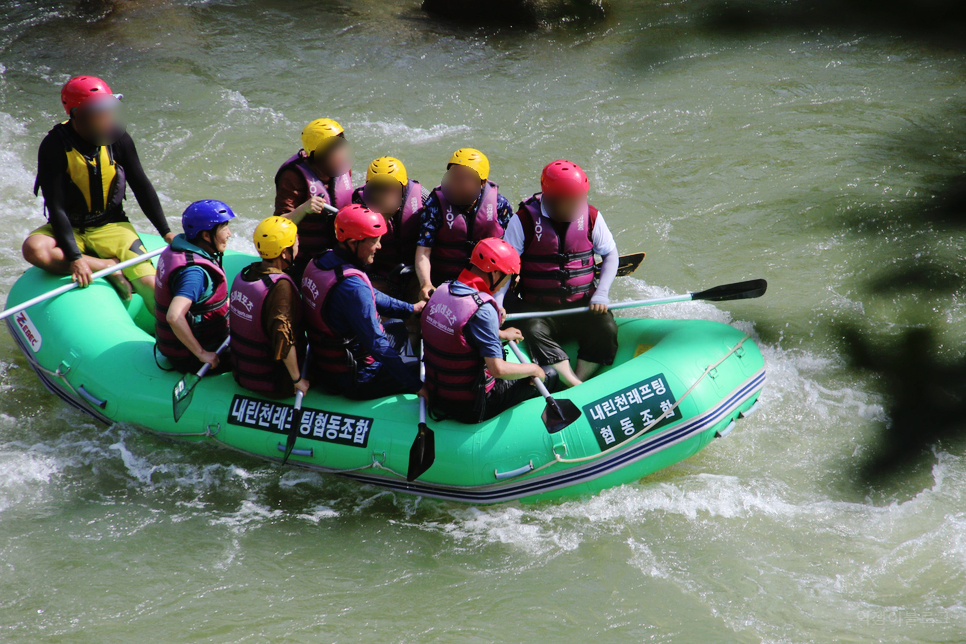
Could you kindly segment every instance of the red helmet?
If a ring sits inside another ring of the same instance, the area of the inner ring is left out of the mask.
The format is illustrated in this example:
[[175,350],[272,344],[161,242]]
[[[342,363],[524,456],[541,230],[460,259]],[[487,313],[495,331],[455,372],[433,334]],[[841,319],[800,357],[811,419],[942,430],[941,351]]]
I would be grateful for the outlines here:
[[382,215],[358,204],[351,204],[340,209],[335,219],[336,239],[341,242],[348,239],[359,240],[381,236],[387,232],[387,226]]
[[572,162],[564,160],[557,160],[549,164],[543,169],[541,177],[541,188],[544,195],[552,197],[565,197],[585,195],[589,190],[589,181],[586,175],[578,165]]
[[498,270],[507,274],[519,274],[521,266],[521,260],[519,254],[513,246],[504,240],[490,237],[479,241],[473,249],[470,261],[472,265],[487,273]]
[[123,96],[119,94],[115,95],[104,81],[96,77],[90,76],[78,76],[70,79],[63,87],[61,93],[61,101],[69,117],[73,110],[82,106],[106,100],[118,101]]

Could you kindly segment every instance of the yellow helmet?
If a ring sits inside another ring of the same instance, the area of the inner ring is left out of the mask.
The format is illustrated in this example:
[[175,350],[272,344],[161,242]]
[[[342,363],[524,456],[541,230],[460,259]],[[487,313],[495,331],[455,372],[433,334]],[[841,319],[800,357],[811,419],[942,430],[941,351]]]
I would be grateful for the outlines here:
[[373,160],[368,167],[366,177],[366,183],[375,180],[391,179],[397,181],[404,187],[408,185],[408,177],[406,169],[403,163],[399,160],[393,157],[385,156]]
[[489,173],[489,163],[487,158],[483,153],[476,149],[470,148],[462,148],[455,151],[448,163],[448,167],[453,164],[465,166],[476,171],[481,180],[487,180]]
[[297,236],[297,227],[295,223],[286,218],[278,216],[271,216],[260,222],[254,232],[254,242],[260,256],[264,259],[274,259],[280,256],[284,249],[294,246]]
[[310,155],[314,152],[321,152],[338,137],[343,135],[344,130],[339,123],[331,119],[326,118],[322,118],[311,121],[303,130],[301,136],[302,146],[306,153]]

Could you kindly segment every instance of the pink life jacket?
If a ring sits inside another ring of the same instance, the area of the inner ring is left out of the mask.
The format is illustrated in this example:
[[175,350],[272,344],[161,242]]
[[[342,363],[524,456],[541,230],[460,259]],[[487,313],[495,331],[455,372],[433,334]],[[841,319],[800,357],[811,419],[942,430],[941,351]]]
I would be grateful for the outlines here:
[[303,274],[301,291],[303,304],[303,315],[306,321],[306,328],[309,339],[314,368],[325,374],[356,374],[358,364],[372,364],[374,360],[353,337],[343,336],[331,328],[326,311],[327,298],[337,285],[349,277],[356,276],[363,280],[369,289],[375,306],[375,292],[367,275],[361,270],[349,264],[341,264],[332,269],[321,269],[316,261],[311,261]]
[[[309,164],[305,152],[301,150],[281,165],[276,174],[275,181],[277,187],[281,173],[288,168],[297,169],[306,181],[309,196],[321,196],[325,202],[339,209],[352,203],[352,188],[351,170],[333,180],[333,191],[329,189],[328,185],[317,176]],[[334,216],[324,209],[322,213],[309,213],[298,224],[300,247],[300,253],[310,257],[329,249],[334,245]]]
[[[272,341],[262,325],[262,313],[263,305],[271,289],[281,280],[286,280],[295,286],[291,277],[283,273],[273,273],[250,282],[243,278],[255,264],[240,272],[233,282],[230,293],[230,348],[234,364],[233,374],[238,384],[247,389],[258,392],[274,392],[276,388],[275,373],[279,363],[274,359]],[[301,328],[301,310],[297,305],[293,310],[293,327],[297,330]]]
[[498,308],[493,297],[487,293],[477,292],[466,295],[453,295],[450,290],[451,283],[443,283],[433,294],[422,313],[421,326],[424,350],[425,382],[434,402],[446,405],[477,403],[482,392],[488,392],[493,389],[495,382],[478,351],[469,344],[464,334],[465,326],[483,305],[491,305]]
[[454,208],[446,199],[440,186],[434,189],[443,218],[442,224],[437,231],[430,255],[432,269],[431,276],[432,284],[437,285],[456,279],[462,270],[467,267],[472,250],[476,243],[482,239],[492,237],[503,238],[504,228],[500,225],[497,209],[499,190],[495,183],[487,181],[477,202],[475,212],[469,218]]
[[181,271],[190,266],[198,266],[205,270],[211,280],[213,288],[211,296],[203,301],[192,303],[186,314],[189,327],[199,344],[207,351],[215,351],[228,335],[228,312],[229,306],[226,276],[221,266],[203,255],[189,251],[175,251],[169,245],[159,257],[156,277],[155,296],[155,321],[156,343],[161,354],[172,359],[187,359],[193,355],[177,337],[165,318],[175,294],[171,287],[172,281]]
[[590,299],[594,290],[595,268],[593,245],[593,231],[598,214],[597,209],[590,205],[574,222],[566,223],[557,222],[543,216],[541,212],[541,197],[538,193],[521,204],[517,214],[521,222],[524,234],[524,249],[521,255],[521,271],[518,289],[521,298],[526,302],[554,305],[583,305]]
[[[388,231],[381,239],[381,248],[376,254],[375,261],[367,269],[370,274],[386,278],[399,264],[414,265],[416,249],[420,228],[420,220],[418,213],[423,206],[422,187],[418,181],[409,180],[404,196],[403,205],[391,218],[387,218]],[[353,197],[354,202],[365,206],[364,186],[355,190]]]

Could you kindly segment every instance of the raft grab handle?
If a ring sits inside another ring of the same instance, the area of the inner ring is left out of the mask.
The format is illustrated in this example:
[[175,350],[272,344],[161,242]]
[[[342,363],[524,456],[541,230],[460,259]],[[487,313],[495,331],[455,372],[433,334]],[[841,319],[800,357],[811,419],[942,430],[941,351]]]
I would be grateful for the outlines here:
[[77,393],[88,402],[88,403],[101,409],[105,409],[107,405],[107,401],[98,398],[89,393],[82,384],[77,387]]
[[[294,455],[312,457],[313,455],[313,448],[306,449],[302,449],[294,448],[291,453]],[[287,447],[282,443],[278,443],[277,446],[278,451],[285,452]]]
[[513,478],[532,471],[534,468],[532,459],[528,464],[514,470],[501,473],[494,469],[494,475],[497,480],[503,480]]

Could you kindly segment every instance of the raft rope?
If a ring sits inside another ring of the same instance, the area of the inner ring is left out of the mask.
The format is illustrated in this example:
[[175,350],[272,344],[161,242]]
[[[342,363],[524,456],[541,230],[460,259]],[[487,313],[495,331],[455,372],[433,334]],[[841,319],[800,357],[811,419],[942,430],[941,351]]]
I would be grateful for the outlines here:
[[598,453],[578,458],[565,458],[553,450],[554,460],[548,462],[541,466],[524,473],[533,474],[558,463],[565,464],[571,464],[592,461],[627,446],[629,442],[651,431],[659,423],[675,411],[681,404],[707,376],[732,355],[741,348],[743,343],[751,337],[746,335],[721,358],[713,364],[707,367],[704,371],[677,401],[660,416],[625,441]]
[[[707,376],[738,350],[750,336],[746,335],[715,363],[708,366],[704,371],[677,401],[660,416],[625,441],[598,453],[578,458],[564,458],[554,450],[554,459],[534,469],[521,474],[534,474],[556,464],[571,464],[592,461],[627,446],[629,442],[649,432],[678,408],[681,404]],[[326,472],[339,475],[370,469],[381,470],[400,478],[406,478],[406,475],[389,468],[377,459],[374,451],[371,463],[359,467],[344,469],[336,469],[324,468]],[[191,433],[169,432],[150,430],[156,434],[177,437],[189,437],[204,436],[229,449],[240,451],[233,446],[218,439],[217,435],[220,431],[220,424],[218,431],[212,432],[209,427],[203,432]],[[52,372],[41,367],[47,373],[59,377],[74,391],[61,372]]]

